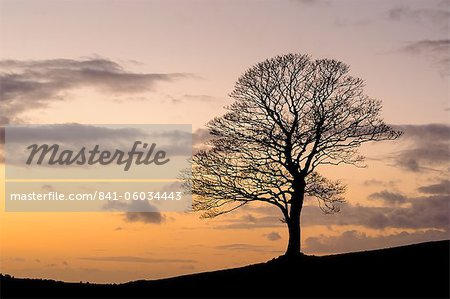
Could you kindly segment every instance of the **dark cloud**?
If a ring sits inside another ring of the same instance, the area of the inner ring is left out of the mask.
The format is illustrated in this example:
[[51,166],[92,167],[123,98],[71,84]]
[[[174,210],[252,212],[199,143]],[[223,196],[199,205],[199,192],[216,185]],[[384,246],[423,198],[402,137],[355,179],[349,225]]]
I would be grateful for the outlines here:
[[310,237],[305,240],[304,248],[305,252],[314,253],[338,253],[360,251],[367,250],[412,244],[422,242],[448,239],[448,232],[444,232],[437,230],[429,230],[410,233],[404,231],[400,233],[383,236],[369,236],[363,233],[353,230],[344,232],[342,235],[336,236],[327,236],[321,235],[317,237]]
[[141,222],[149,224],[160,224],[167,220],[166,219],[165,215],[164,215],[159,212],[126,212],[124,215],[124,220],[128,222]]
[[195,94],[185,94],[181,96],[174,96],[166,95],[168,99],[170,99],[171,103],[176,104],[187,103],[196,102],[209,103],[213,103],[218,101],[218,98],[209,95]]
[[278,232],[271,232],[265,235],[266,236],[268,240],[272,241],[276,241],[282,239],[282,238]]
[[394,125],[395,129],[403,130],[405,133],[401,138],[406,138],[418,141],[430,142],[438,140],[444,140],[448,141],[450,137],[450,126],[446,124],[425,124],[423,125]]
[[67,124],[59,124],[32,126],[24,126],[10,127],[7,129],[8,133],[8,143],[14,143],[47,142],[60,142],[75,143],[92,141],[107,140],[114,139],[114,144],[120,139],[127,140],[144,138],[148,135],[146,133],[136,128],[118,127],[117,128],[73,123],[69,123]]
[[[5,139],[5,127],[2,127],[1,125],[3,124],[0,119],[0,164],[4,164],[5,162],[4,152],[5,148],[4,149]],[[1,85],[0,83],[0,87],[1,89]]]
[[209,133],[211,132],[207,129],[201,128],[199,129],[198,129],[193,133],[192,138],[193,152],[206,149],[208,148],[208,141],[214,138],[215,137]]
[[5,127],[0,127],[0,145],[3,145],[5,142]]
[[431,168],[436,169],[449,164],[450,152],[446,141],[442,140],[435,144],[431,144],[427,147],[419,143],[415,143],[417,147],[409,149],[404,150],[399,156],[396,163],[404,169],[415,172],[426,170]]
[[376,179],[368,179],[370,180],[366,180],[361,184],[366,187],[375,186],[381,186],[393,188],[394,187],[400,182],[400,180],[396,180],[384,181]]
[[303,210],[302,220],[302,224],[306,226],[317,225],[335,225],[339,226],[346,225],[357,225],[373,229],[400,228],[407,229],[425,229],[432,228],[436,229],[449,230],[449,218],[450,208],[449,206],[450,196],[446,195],[431,195],[433,196],[410,198],[405,198],[405,205],[401,206],[377,207],[371,207],[365,206],[344,204],[341,208],[341,212],[333,215],[325,215],[318,210],[316,206],[305,206]]
[[261,215],[263,216],[258,215],[248,214],[238,217],[228,219],[222,224],[214,226],[214,228],[219,229],[247,229],[264,228],[283,227],[286,225],[280,221],[282,217],[280,211],[276,208],[274,208],[272,213],[268,213],[272,215]]
[[[322,226],[348,226],[346,225],[359,226],[374,229],[386,229],[390,228],[409,229],[428,229],[449,230],[450,214],[450,195],[442,194],[432,194],[428,196],[409,197],[392,191],[380,191],[375,197],[382,199],[385,203],[394,201],[395,202],[401,201],[402,205],[372,206],[364,206],[345,203],[340,206],[340,212],[335,214],[324,214],[316,205],[310,204],[305,205],[302,212],[301,221],[303,227],[313,226],[317,225]],[[246,215],[227,219],[214,227],[218,229],[247,229],[270,228],[278,228],[285,227],[285,224],[280,221],[281,217],[281,213],[276,207],[266,206],[257,206],[255,207],[245,206]]]
[[92,261],[111,262],[118,262],[139,263],[197,263],[197,261],[196,260],[188,259],[165,259],[147,258],[131,256],[107,256],[103,257],[82,257],[79,259]]
[[406,202],[406,197],[400,193],[387,191],[388,190],[384,190],[382,191],[373,193],[368,196],[369,199],[378,199],[382,200],[386,203],[391,204],[401,204]]
[[423,40],[415,42],[412,42],[407,45],[403,48],[406,51],[414,53],[420,53],[429,52],[438,54],[442,54],[448,52],[450,45],[450,40],[446,39],[442,39],[444,40]]
[[420,187],[417,190],[423,193],[434,194],[450,194],[450,180],[443,180],[438,183]]
[[440,40],[422,40],[418,41],[410,42],[401,48],[401,51],[412,54],[419,55],[423,55],[431,60],[433,64],[437,67],[439,71],[442,76],[448,76],[450,68],[450,39],[442,39]]
[[330,1],[328,0],[296,0],[297,2],[303,5],[313,6],[314,5],[330,5]]
[[161,140],[159,143],[159,147],[165,150],[166,153],[170,156],[192,156],[192,143],[193,135],[191,132],[191,128],[189,128],[189,132],[185,130],[171,129],[167,129],[163,127],[158,131],[149,133],[148,135],[151,140]]
[[197,129],[193,134],[193,144],[196,145],[202,144],[209,140],[213,137],[210,133],[208,129],[199,128],[201,129]]
[[166,221],[166,216],[159,212],[157,208],[146,201],[133,201],[127,208],[122,210],[128,209],[130,211],[123,213],[125,222],[141,222],[147,224],[161,224]]
[[192,76],[191,74],[181,73],[135,73],[127,70],[117,63],[106,59],[91,58],[82,60],[62,59],[23,61],[15,60],[0,60],[0,80],[2,88],[0,90],[0,124],[14,123],[21,122],[21,114],[26,111],[47,106],[50,102],[64,100],[66,94],[75,89],[89,87],[104,93],[119,94],[129,94],[145,92],[154,90],[157,83],[171,81]]
[[[448,1],[434,2],[434,5],[430,0],[431,5],[426,8],[415,8],[412,6],[401,6],[390,9],[387,13],[388,19],[395,21],[406,21],[411,23],[424,25],[432,27],[434,31],[441,31],[447,33],[450,28],[450,5]],[[421,55],[428,58],[436,67],[442,76],[448,76],[450,73],[450,41],[446,38],[442,39],[427,39],[415,41],[410,41],[404,46],[400,50],[407,53]]]
[[415,172],[424,171],[433,168],[441,169],[440,168],[448,169],[450,158],[449,145],[450,147],[450,126],[445,124],[427,124],[425,125],[398,125],[394,126],[395,129],[402,130],[405,134],[403,135],[401,140],[408,143],[408,147],[397,154],[394,159],[396,165],[406,170]]
[[388,18],[393,21],[408,21],[416,23],[427,24],[439,27],[437,28],[443,30],[448,28],[450,19],[450,12],[448,6],[442,5],[436,5],[435,7],[425,8],[416,8],[405,6],[401,6],[390,9],[387,13]]
[[363,183],[364,186],[379,186],[384,184],[385,182],[381,180],[375,179],[368,179],[370,180],[365,180]]
[[103,206],[103,210],[110,211],[128,211],[123,213],[123,217],[124,221],[129,222],[140,222],[148,224],[160,224],[166,221],[166,216],[159,212],[157,207],[151,204],[147,201],[131,201],[130,203],[126,203],[117,201],[109,201]]

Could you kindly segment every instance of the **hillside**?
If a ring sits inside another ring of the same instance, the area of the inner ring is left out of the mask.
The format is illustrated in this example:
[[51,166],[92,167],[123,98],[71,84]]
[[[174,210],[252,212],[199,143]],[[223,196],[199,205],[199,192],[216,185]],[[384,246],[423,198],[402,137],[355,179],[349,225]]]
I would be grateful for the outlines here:
[[437,241],[406,246],[377,250],[319,257],[311,256],[304,256],[288,260],[282,257],[264,263],[238,268],[188,275],[166,279],[147,281],[136,281],[123,284],[89,284],[67,283],[50,280],[22,279],[1,275],[1,298],[24,297],[61,297],[82,298],[105,297],[308,297],[359,297],[409,297],[434,297],[449,298],[449,259],[450,241]]

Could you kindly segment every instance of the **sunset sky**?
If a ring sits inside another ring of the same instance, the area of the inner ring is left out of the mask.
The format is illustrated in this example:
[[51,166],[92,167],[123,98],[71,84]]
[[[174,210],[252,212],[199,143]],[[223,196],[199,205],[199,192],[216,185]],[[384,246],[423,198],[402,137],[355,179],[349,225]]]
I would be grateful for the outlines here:
[[[323,215],[313,199],[307,200],[302,217],[302,246],[305,253],[319,255],[385,247],[449,238],[449,121],[450,1],[309,0],[263,1],[152,1],[148,0],[114,1],[87,0],[45,1],[0,0],[0,124],[42,124],[65,123],[96,124],[192,124],[194,148],[205,140],[205,123],[226,111],[223,107],[233,102],[228,96],[240,74],[256,63],[279,54],[294,53],[308,54],[315,58],[333,58],[351,65],[351,74],[366,80],[366,94],[383,101],[383,115],[386,122],[406,133],[397,141],[364,146],[360,151],[367,156],[365,169],[342,166],[318,169],[326,177],[340,179],[348,185],[347,200],[337,215]],[[151,279],[239,266],[266,261],[283,253],[287,244],[287,228],[279,221],[281,214],[269,206],[253,205],[215,219],[200,219],[200,213],[165,212],[135,217],[119,212],[6,212],[0,209],[0,272],[22,277],[49,278],[68,281],[121,282],[139,279]],[[0,198],[4,207],[4,184],[0,184]]]

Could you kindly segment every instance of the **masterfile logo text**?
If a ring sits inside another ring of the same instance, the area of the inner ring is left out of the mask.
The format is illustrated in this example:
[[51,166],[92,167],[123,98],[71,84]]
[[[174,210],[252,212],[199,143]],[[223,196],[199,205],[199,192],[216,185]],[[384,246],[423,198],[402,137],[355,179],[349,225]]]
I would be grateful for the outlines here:
[[97,125],[75,124],[54,124],[50,125],[8,125],[5,130],[6,211],[137,211],[142,212],[171,211],[184,211],[190,208],[191,200],[190,195],[181,178],[190,173],[190,158],[192,154],[192,134],[190,125],[156,125],[152,124],[140,125]]
[[[34,143],[26,148],[30,150],[30,154],[26,162],[27,165],[33,164],[40,165],[44,163],[48,165],[73,165],[71,164],[84,165],[86,164],[91,165],[97,164],[104,165],[108,165],[114,162],[119,165],[124,165],[124,171],[128,171],[133,163],[140,165],[142,164],[147,165],[152,164],[159,165],[163,165],[171,161],[166,156],[165,150],[155,150],[156,143],[149,144],[141,141],[135,141],[130,151],[127,152],[117,149],[113,151],[105,150],[100,150],[100,145],[97,144],[90,150],[83,146],[78,151],[68,150],[60,150],[60,146],[57,144],[50,145],[46,144],[39,145]],[[139,151],[138,148],[141,144],[143,151]]]

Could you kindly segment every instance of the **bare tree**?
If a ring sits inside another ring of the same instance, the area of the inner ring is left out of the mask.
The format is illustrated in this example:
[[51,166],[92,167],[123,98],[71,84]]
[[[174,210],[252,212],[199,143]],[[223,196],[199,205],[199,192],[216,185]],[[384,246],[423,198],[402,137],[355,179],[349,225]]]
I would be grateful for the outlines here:
[[210,121],[207,126],[214,138],[208,142],[208,149],[197,152],[193,157],[192,173],[187,182],[194,196],[193,209],[204,212],[204,217],[214,217],[234,210],[251,202],[265,202],[279,208],[288,227],[289,239],[286,255],[300,254],[300,217],[305,195],[316,197],[320,207],[326,214],[338,211],[338,203],[343,202],[345,187],[339,181],[333,182],[320,175],[316,170],[320,165],[352,164],[360,167],[364,157],[358,155],[358,149],[361,144],[371,141],[392,140],[400,136],[401,132],[395,131],[384,123],[380,116],[381,102],[368,97],[363,93],[364,81],[349,75],[349,67],[344,63],[331,59],[312,60],[308,55],[288,54],[263,61],[246,71],[237,81],[231,95],[236,101],[227,108],[227,113]]

